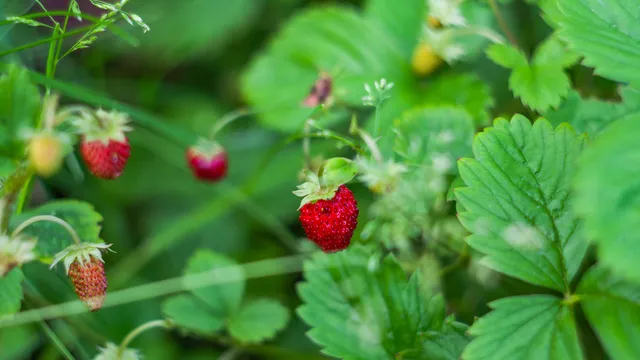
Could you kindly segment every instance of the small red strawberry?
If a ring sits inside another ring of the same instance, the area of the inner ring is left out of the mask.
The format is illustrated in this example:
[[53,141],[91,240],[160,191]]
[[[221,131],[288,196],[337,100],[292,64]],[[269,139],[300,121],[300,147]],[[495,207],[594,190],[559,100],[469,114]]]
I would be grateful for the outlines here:
[[214,182],[219,181],[226,176],[228,168],[228,157],[226,152],[222,146],[212,141],[200,140],[197,145],[189,148],[186,153],[186,158],[193,173],[196,178],[205,181]]
[[106,298],[107,284],[107,279],[105,274],[101,251],[107,249],[111,246],[103,243],[91,244],[85,243],[71,245],[56,255],[54,261],[51,266],[52,269],[59,261],[63,260],[68,275],[80,300],[84,302],[91,311],[98,311],[102,306]]
[[131,152],[131,150],[128,139],[125,134],[131,128],[127,126],[128,120],[127,115],[113,111],[109,112],[100,109],[87,115],[86,111],[83,115],[76,123],[80,130],[81,138],[80,151],[89,171],[99,178],[108,179],[114,179],[118,177],[122,174]]
[[340,251],[348,247],[356,227],[359,210],[357,206],[357,202],[352,193],[344,184],[352,178],[355,174],[353,163],[346,159],[334,158],[326,161],[319,170],[321,177],[310,171],[306,171],[308,181],[298,187],[294,194],[303,197],[299,210],[300,214],[299,219],[308,238],[314,242],[326,253]]

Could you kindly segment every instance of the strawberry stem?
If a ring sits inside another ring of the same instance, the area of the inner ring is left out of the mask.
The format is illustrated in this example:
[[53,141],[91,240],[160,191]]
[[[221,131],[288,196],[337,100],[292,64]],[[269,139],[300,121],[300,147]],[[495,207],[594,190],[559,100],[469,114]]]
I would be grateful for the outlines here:
[[127,335],[119,346],[117,353],[117,359],[121,359],[128,345],[139,335],[147,330],[154,328],[162,327],[167,329],[172,327],[172,323],[168,320],[155,320],[143,324],[134,329]]
[[214,126],[211,133],[211,140],[215,139],[216,135],[225,127],[234,121],[241,118],[245,116],[251,115],[256,113],[255,111],[251,111],[245,108],[241,108],[230,112],[223,116]]
[[39,215],[31,218],[25,221],[18,226],[13,232],[11,236],[15,237],[22,231],[27,227],[37,222],[43,221],[47,221],[51,222],[56,223],[64,227],[69,233],[77,245],[82,244],[80,238],[75,230],[65,221],[57,217],[50,215]]

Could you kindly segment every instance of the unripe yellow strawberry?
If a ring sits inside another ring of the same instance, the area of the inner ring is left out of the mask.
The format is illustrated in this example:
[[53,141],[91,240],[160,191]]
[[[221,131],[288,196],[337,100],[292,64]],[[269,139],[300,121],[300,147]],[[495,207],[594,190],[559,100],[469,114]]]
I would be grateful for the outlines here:
[[440,28],[442,27],[442,23],[436,18],[432,16],[428,16],[427,19],[427,21],[430,27],[435,29]]
[[431,46],[423,42],[420,42],[414,51],[412,61],[412,65],[414,73],[420,76],[424,76],[429,74],[436,70],[444,61],[436,54]]
[[29,159],[34,170],[41,176],[48,177],[56,173],[60,167],[64,156],[63,144],[60,138],[53,134],[46,133],[36,135],[32,138],[29,144],[28,151]]

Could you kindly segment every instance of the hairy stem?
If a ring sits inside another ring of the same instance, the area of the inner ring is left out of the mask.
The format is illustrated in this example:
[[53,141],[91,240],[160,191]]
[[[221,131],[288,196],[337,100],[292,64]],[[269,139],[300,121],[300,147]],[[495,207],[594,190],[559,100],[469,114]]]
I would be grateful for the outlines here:
[[121,359],[126,349],[131,342],[139,335],[149,329],[161,327],[166,328],[170,328],[171,324],[166,320],[155,320],[143,324],[139,326],[133,330],[127,335],[119,346],[117,353],[117,359]]
[[497,20],[500,27],[507,37],[513,46],[519,47],[517,43],[516,39],[509,29],[506,22],[501,13],[498,5],[495,0],[488,0],[490,6]]
[[74,241],[78,245],[82,243],[76,231],[65,221],[57,217],[50,215],[39,215],[31,218],[25,221],[18,226],[12,233],[12,237],[16,236],[27,227],[37,222],[43,221],[47,221],[55,223],[60,225],[64,227],[70,234]]

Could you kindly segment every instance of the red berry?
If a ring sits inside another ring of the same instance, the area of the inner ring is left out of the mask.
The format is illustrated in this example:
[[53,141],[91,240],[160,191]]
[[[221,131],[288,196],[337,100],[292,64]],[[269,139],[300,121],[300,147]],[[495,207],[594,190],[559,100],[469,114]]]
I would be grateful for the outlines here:
[[300,214],[299,219],[303,227],[308,238],[315,242],[325,253],[339,251],[345,249],[349,245],[354,231],[357,225],[357,219],[359,212],[356,201],[352,193],[345,185],[341,185],[336,192],[333,198],[328,200],[319,200],[313,203],[306,203],[300,210]]
[[217,151],[211,154],[207,154],[194,148],[189,148],[186,154],[187,160],[195,177],[201,180],[214,182],[222,179],[226,176],[228,168],[228,157],[226,151],[222,150]]
[[125,136],[123,141],[109,140],[105,142],[101,140],[86,141],[84,137],[81,143],[80,150],[85,162],[91,173],[98,177],[105,179],[115,179],[121,175],[130,155],[130,146],[127,138]]
[[91,311],[96,311],[101,308],[106,298],[107,282],[103,262],[93,256],[89,256],[90,261],[85,261],[81,264],[79,260],[75,260],[69,267],[68,275],[73,283],[76,293],[81,301],[87,305]]

